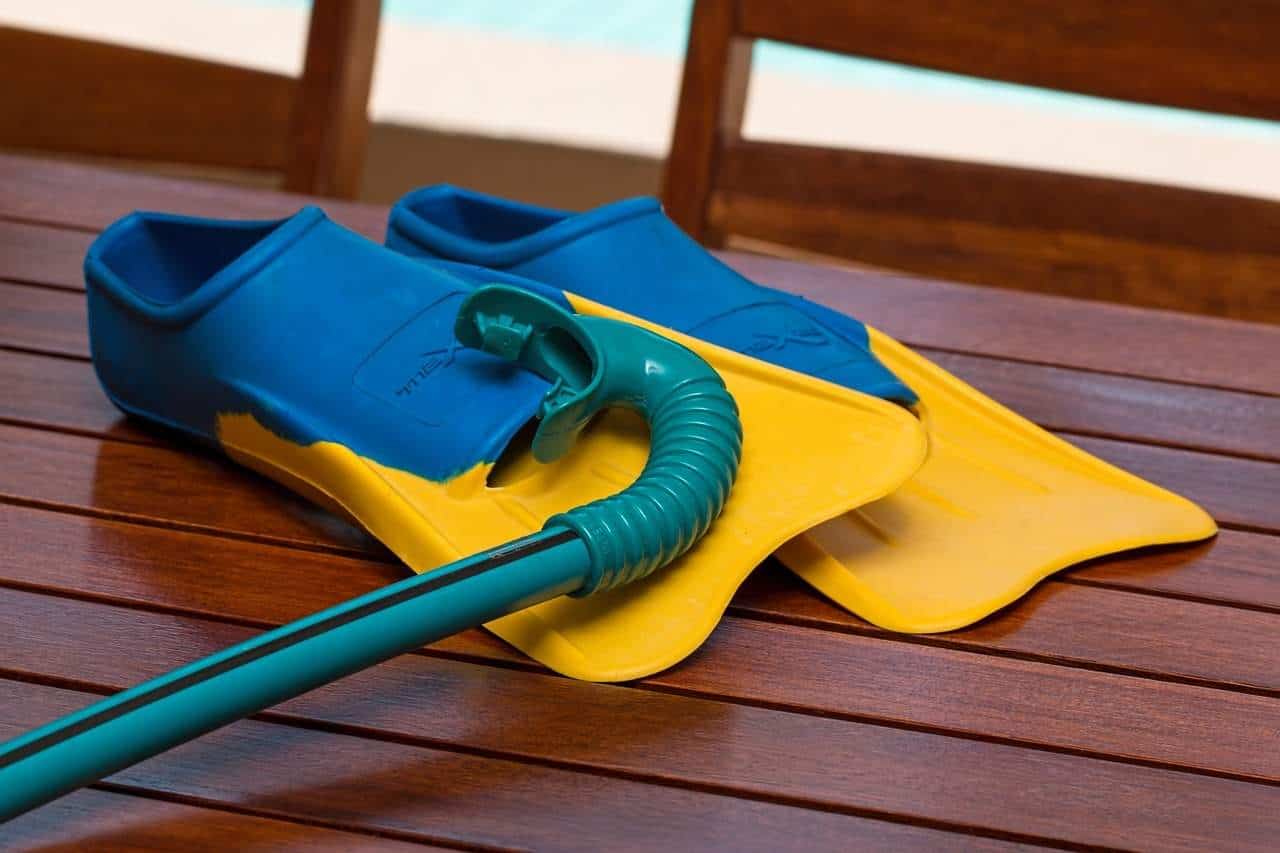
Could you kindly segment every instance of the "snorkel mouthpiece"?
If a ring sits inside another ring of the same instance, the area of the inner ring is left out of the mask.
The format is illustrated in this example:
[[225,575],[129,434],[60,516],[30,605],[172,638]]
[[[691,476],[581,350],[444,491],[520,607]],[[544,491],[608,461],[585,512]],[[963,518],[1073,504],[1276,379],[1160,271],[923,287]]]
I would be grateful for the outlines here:
[[564,454],[595,413],[610,406],[624,406],[638,411],[650,425],[649,458],[639,478],[623,492],[551,517],[544,526],[572,529],[583,540],[592,558],[592,575],[577,595],[586,595],[640,579],[684,553],[705,533],[724,506],[741,460],[742,433],[736,405],[718,374],[694,352],[655,333],[620,321],[574,314],[538,295],[505,285],[491,285],[477,290],[461,305],[454,332],[461,343],[509,359],[551,381],[531,448],[536,459],[550,463]]

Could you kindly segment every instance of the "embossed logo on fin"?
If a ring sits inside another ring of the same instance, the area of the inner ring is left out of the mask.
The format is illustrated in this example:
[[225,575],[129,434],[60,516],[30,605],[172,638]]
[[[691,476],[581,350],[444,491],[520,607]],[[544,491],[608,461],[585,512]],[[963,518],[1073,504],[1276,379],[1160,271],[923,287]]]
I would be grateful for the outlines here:
[[764,352],[784,350],[790,344],[813,347],[830,345],[831,339],[828,334],[815,325],[809,324],[801,326],[786,325],[773,330],[752,332],[754,340],[744,352],[749,355],[757,355]]

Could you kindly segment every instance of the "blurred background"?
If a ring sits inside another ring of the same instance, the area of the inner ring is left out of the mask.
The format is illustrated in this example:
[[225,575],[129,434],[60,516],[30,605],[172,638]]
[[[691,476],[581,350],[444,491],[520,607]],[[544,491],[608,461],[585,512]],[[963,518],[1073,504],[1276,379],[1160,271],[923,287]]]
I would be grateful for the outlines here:
[[[337,46],[357,67],[367,50],[373,66],[367,101],[369,124],[350,179],[340,186],[294,183],[292,188],[387,203],[415,185],[444,181],[542,204],[579,209],[628,195],[662,193],[664,161],[672,144],[693,0],[467,0],[386,0],[373,18],[377,38],[353,37]],[[742,139],[895,154],[1109,179],[1268,201],[1280,199],[1280,125],[1257,115],[1268,110],[1193,111],[988,80],[789,44],[754,36],[743,43],[751,55],[740,129]],[[953,249],[923,251],[932,259],[908,264],[904,249],[883,249],[856,228],[837,239],[826,219],[793,241],[783,226],[726,228],[736,207],[715,207],[706,196],[703,228],[678,209],[672,214],[705,242],[1015,286],[1257,319],[1275,319],[1275,245],[1231,236],[1202,245],[1216,252],[1242,250],[1250,264],[1210,273],[1179,255],[1125,262],[1128,272],[1080,277],[1075,264],[1042,258],[1028,268],[1026,254],[990,267],[942,258]],[[14,32],[54,34],[297,77],[304,71],[312,6],[307,0],[0,0],[0,23]],[[73,101],[88,85],[73,74],[76,54],[21,42],[18,85],[47,87],[37,101],[9,114],[10,133],[0,133],[0,148],[266,187],[287,184],[287,175],[238,163],[170,162],[162,153],[124,144],[91,151],[92,127],[60,129],[76,143],[38,131],[42,121],[62,110],[84,113]],[[174,99],[158,98],[156,112],[121,112],[111,122],[115,136],[145,135]],[[1169,224],[1121,229],[1118,239],[1151,238],[1180,250],[1197,242]],[[94,105],[132,94],[133,82],[89,69]],[[1251,278],[1246,293],[1187,298],[1188,277],[1213,277],[1219,292],[1242,274]],[[1226,216],[1251,234],[1278,220],[1271,205],[1252,205]],[[820,2],[835,48],[844,44],[834,29],[843,24],[838,3]],[[1154,196],[1136,205],[1181,207],[1190,196]],[[1195,73],[1211,79],[1217,71],[1210,56],[1198,56]],[[1156,21],[1149,31],[1153,42],[1178,22]],[[714,30],[716,8],[728,3],[706,2],[704,14]],[[803,0],[784,6],[805,20]],[[1143,74],[1163,74],[1158,56]],[[349,14],[333,27],[358,27]],[[1274,89],[1275,76],[1252,84]],[[1067,222],[1072,234],[1090,226]]]

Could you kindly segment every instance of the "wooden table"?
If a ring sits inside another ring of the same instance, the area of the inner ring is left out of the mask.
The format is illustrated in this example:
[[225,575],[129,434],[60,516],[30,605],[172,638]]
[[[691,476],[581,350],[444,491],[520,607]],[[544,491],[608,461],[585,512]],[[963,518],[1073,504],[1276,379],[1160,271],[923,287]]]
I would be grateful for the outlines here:
[[[973,628],[938,636],[896,636],[831,607],[771,561],[751,578],[704,649],[673,670],[629,686],[589,685],[554,676],[478,629],[388,663],[161,756],[0,828],[0,848],[80,843],[87,848],[378,848],[695,849],[1004,848],[1012,845],[1276,849],[1280,827],[1280,328],[729,255],[744,272],[850,311],[901,338],[990,394],[1088,450],[1201,502],[1224,528],[1214,543],[1097,561],[1043,583],[1022,602]],[[87,355],[80,261],[96,230],[135,207],[248,218],[291,213],[300,198],[0,157],[0,739],[281,622],[397,579],[405,571],[363,534],[239,468],[121,419],[99,391]],[[335,218],[378,240],[385,208],[330,203]]]

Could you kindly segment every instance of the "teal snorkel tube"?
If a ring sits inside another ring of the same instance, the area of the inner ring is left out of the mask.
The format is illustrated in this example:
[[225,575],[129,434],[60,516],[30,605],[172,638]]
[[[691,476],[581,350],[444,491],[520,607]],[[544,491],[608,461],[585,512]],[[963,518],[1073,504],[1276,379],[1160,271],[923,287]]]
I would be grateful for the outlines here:
[[591,416],[610,405],[628,406],[646,416],[651,432],[649,458],[640,478],[623,492],[552,517],[540,532],[391,585],[289,624],[115,695],[0,746],[0,821],[8,820],[57,797],[212,730],[404,652],[562,594],[585,595],[640,579],[684,553],[705,533],[724,505],[738,469],[742,436],[736,407],[717,373],[693,352],[654,333],[617,321],[575,315],[542,298],[514,288],[495,285],[478,290],[461,306],[454,332],[460,342],[516,362],[554,383],[542,403],[532,449],[538,461],[551,461],[566,453]]

